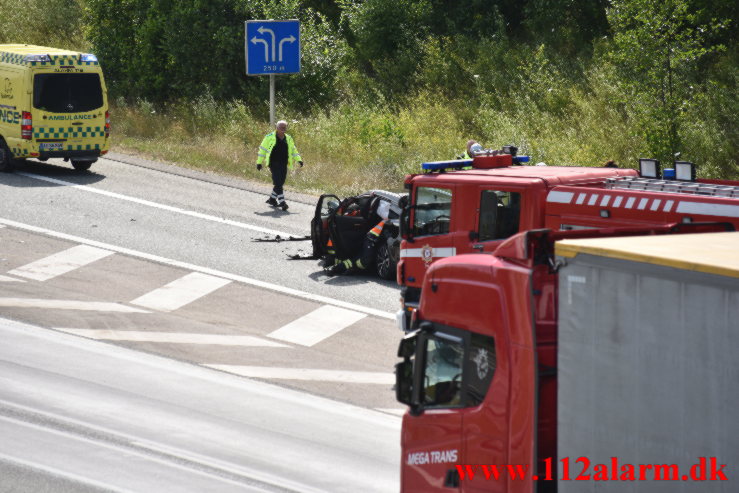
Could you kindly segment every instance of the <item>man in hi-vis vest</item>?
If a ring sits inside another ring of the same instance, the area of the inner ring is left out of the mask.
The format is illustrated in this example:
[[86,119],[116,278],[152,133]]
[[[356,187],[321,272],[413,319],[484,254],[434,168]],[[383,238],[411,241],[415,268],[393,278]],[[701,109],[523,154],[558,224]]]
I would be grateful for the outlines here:
[[257,162],[257,170],[261,170],[265,162],[272,173],[273,189],[270,197],[266,202],[272,206],[279,207],[285,212],[289,207],[285,201],[283,187],[286,179],[288,168],[292,169],[294,163],[298,162],[299,166],[303,167],[303,162],[291,136],[286,133],[287,127],[287,121],[281,120],[276,123],[276,130],[266,135],[259,148]]

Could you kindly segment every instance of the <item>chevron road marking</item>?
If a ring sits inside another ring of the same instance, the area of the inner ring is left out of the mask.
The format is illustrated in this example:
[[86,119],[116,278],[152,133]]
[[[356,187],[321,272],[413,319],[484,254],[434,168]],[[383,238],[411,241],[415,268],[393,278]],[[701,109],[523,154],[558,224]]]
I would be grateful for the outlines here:
[[9,274],[38,281],[46,281],[84,266],[113,254],[115,252],[86,245],[78,245],[76,246],[28,264],[8,272]]

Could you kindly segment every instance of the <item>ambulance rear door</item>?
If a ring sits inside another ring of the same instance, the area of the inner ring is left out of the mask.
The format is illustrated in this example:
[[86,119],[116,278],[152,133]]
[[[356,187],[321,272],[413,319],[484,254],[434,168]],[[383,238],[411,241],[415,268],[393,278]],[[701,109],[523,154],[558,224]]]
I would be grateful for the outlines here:
[[33,138],[38,147],[41,157],[99,156],[106,143],[105,130],[107,103],[104,83],[101,71],[75,66],[63,66],[44,68],[34,71],[32,101]]

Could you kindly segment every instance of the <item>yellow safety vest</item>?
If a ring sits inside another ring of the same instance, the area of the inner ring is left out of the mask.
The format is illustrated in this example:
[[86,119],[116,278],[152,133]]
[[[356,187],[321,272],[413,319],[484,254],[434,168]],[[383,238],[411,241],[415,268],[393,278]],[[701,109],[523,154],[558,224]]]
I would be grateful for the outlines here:
[[[257,164],[265,164],[269,165],[269,158],[274,147],[277,141],[276,132],[271,132],[265,136],[260,146],[258,153]],[[294,162],[303,161],[294,143],[293,139],[289,134],[285,134],[288,148],[288,167],[292,169]]]

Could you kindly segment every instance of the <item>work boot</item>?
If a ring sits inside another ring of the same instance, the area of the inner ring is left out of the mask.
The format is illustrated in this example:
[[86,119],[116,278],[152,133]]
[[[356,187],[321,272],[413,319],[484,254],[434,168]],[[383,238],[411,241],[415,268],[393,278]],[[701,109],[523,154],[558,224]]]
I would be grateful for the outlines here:
[[346,273],[348,269],[347,268],[344,263],[338,263],[329,268],[325,269],[324,269],[327,275],[332,276],[340,275]]
[[279,205],[274,197],[271,197],[265,202],[271,206],[276,207]]
[[326,269],[332,267],[336,262],[335,255],[331,254],[328,254],[321,260],[320,265]]
[[289,208],[287,203],[286,202],[282,202],[282,204],[280,206],[283,211],[287,211],[288,209]]

